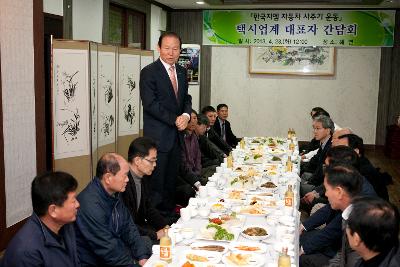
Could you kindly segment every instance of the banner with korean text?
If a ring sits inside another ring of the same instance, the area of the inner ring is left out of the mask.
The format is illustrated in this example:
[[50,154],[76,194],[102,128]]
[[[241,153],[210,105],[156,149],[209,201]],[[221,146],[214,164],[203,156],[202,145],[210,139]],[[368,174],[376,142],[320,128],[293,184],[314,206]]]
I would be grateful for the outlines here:
[[332,46],[336,47],[355,46],[367,46],[390,47],[394,44],[395,10],[285,10],[204,10],[203,15],[203,45],[226,45],[249,46]]

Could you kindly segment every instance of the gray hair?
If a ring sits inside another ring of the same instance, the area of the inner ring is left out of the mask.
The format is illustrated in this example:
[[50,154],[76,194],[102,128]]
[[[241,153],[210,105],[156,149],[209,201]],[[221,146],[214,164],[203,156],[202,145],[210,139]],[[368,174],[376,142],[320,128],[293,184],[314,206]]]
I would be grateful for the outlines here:
[[329,117],[325,115],[318,115],[320,116],[315,117],[313,121],[321,123],[323,128],[328,129],[330,129],[330,133],[331,135],[333,134],[335,129],[334,124],[330,117]]

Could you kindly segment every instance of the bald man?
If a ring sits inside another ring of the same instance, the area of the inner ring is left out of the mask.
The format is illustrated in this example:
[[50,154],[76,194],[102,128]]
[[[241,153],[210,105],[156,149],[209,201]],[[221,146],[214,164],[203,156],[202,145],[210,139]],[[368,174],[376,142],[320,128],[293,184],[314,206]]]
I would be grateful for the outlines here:
[[83,191],[78,195],[78,199],[81,205],[77,218],[75,226],[77,241],[78,255],[82,266],[133,266],[138,263],[143,266],[151,254],[151,250],[146,245],[132,219],[131,215],[120,197],[119,193],[125,191],[127,185],[128,179],[129,166],[126,160],[121,156],[115,153],[107,153],[101,157],[97,164],[96,175]]
[[348,134],[353,134],[352,130],[349,128],[343,128],[335,131],[332,136],[332,147],[334,147],[340,145],[344,145],[348,146],[348,144],[346,144],[346,140],[343,140],[338,137]]

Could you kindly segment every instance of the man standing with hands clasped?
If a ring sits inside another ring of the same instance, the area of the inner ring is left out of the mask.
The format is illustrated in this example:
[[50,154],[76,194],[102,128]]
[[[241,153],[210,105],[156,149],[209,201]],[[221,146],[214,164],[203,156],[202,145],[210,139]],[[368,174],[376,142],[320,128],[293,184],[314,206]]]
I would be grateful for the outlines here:
[[143,108],[144,136],[150,137],[156,141],[158,154],[157,159],[157,166],[152,174],[151,181],[152,200],[155,206],[165,215],[170,215],[175,206],[174,196],[175,194],[175,182],[178,171],[179,163],[181,156],[181,147],[183,143],[183,136],[182,132],[186,127],[190,119],[191,105],[191,97],[188,93],[188,86],[186,72],[184,68],[176,64],[180,54],[182,41],[176,33],[170,32],[165,32],[160,37],[158,43],[158,50],[160,54],[160,59],[142,69],[140,76],[140,92]]

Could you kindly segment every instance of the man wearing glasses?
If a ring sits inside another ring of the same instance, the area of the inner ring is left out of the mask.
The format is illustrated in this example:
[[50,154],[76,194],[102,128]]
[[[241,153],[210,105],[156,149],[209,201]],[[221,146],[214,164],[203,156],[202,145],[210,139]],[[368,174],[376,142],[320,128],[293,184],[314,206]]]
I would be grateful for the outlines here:
[[153,243],[158,243],[160,238],[164,235],[163,229],[165,226],[174,223],[174,218],[168,219],[162,216],[158,210],[154,207],[150,199],[148,179],[144,178],[151,175],[156,166],[157,158],[157,153],[156,144],[150,137],[139,137],[130,144],[128,152],[128,161],[130,169],[128,176],[129,180],[125,192],[122,193],[122,198],[139,230],[141,235],[149,237]]

